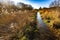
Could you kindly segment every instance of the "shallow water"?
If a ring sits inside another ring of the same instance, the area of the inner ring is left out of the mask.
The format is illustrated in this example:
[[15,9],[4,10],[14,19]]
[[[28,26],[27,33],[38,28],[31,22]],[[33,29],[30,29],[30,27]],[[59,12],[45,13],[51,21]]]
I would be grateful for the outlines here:
[[37,12],[37,16],[38,26],[43,27],[47,26],[46,25],[43,21],[41,17],[40,12]]

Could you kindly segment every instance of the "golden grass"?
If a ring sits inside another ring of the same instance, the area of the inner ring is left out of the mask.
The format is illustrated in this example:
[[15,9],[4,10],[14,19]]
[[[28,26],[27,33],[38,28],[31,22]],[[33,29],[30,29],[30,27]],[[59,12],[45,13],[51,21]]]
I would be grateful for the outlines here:
[[[54,32],[56,35],[57,36],[60,38],[60,29],[57,29],[53,27],[54,22],[55,23],[58,24],[59,21],[60,23],[60,13],[58,9],[54,8],[48,8],[44,9],[38,11],[41,13],[41,16],[43,20],[46,24],[47,26],[48,24],[48,26],[52,32]],[[60,9],[60,8],[59,7],[59,9]],[[49,21],[49,22],[48,23],[48,21]]]

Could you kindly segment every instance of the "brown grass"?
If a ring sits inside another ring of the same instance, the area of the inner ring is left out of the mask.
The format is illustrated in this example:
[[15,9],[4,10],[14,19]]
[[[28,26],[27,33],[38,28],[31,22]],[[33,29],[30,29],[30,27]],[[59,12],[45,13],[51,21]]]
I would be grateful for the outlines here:
[[[52,32],[54,32],[59,39],[60,39],[60,30],[59,32],[60,29],[58,29],[52,26],[55,26],[52,24],[56,23],[59,27],[58,23],[60,23],[60,12],[59,11],[60,7],[59,9],[54,7],[52,8],[48,8],[42,9],[40,10],[41,16],[43,20],[48,26]],[[57,26],[56,25],[56,27],[57,27]]]

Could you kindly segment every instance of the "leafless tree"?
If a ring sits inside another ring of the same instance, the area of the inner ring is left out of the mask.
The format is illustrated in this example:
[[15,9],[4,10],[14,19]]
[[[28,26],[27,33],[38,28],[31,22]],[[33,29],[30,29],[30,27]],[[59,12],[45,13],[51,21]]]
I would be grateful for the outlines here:
[[34,8],[30,5],[26,4],[19,2],[18,4],[17,2],[17,7],[22,8],[20,9],[25,9],[32,10]]
[[50,5],[50,7],[60,7],[60,0],[57,0],[53,1]]

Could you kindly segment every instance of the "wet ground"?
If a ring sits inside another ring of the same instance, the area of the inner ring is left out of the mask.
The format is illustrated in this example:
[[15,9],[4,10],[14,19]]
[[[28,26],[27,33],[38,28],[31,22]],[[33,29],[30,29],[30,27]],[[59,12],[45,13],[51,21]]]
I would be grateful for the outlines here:
[[38,20],[37,26],[39,30],[39,32],[41,35],[40,34],[41,39],[38,40],[57,40],[54,38],[56,38],[53,33],[49,30],[48,26],[44,23],[39,12],[37,12],[37,22]]

